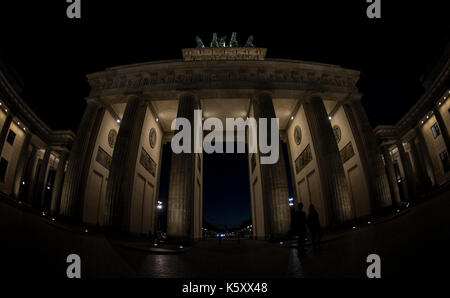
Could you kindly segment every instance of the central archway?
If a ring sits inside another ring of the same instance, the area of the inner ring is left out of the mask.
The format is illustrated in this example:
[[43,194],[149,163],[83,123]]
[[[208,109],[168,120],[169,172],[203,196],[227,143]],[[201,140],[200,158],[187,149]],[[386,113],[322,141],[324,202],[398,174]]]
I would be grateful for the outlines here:
[[203,208],[203,221],[205,226],[206,222],[222,230],[238,229],[242,223],[251,219],[251,203],[248,168],[248,153],[232,153],[228,154],[222,153],[213,153],[211,154],[203,154],[204,161]]

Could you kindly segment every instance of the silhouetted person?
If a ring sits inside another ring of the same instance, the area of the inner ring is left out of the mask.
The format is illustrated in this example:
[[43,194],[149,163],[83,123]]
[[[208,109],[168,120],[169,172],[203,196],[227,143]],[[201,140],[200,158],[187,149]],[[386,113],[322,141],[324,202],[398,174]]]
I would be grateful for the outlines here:
[[308,221],[308,226],[311,233],[311,239],[313,248],[317,248],[320,246],[320,242],[322,237],[322,228],[320,224],[319,215],[315,208],[313,204],[311,204],[309,208]]
[[300,253],[305,252],[304,243],[305,245],[305,239],[307,235],[306,225],[307,223],[306,213],[303,210],[303,204],[299,202],[298,206],[298,210],[296,212],[296,219],[297,229],[298,243],[297,248]]

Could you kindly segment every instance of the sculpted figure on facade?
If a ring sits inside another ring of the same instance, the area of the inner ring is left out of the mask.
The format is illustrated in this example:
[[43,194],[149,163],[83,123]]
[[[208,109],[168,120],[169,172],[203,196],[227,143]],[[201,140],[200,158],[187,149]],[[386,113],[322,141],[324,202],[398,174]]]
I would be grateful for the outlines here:
[[213,37],[211,43],[210,42],[210,47],[219,47],[218,39],[217,34],[217,33],[213,33]]
[[237,47],[239,46],[236,35],[236,32],[232,32],[232,33],[229,46],[232,47]]
[[247,40],[246,45],[245,43],[245,47],[254,47],[253,40],[254,39],[253,35],[250,35]]
[[203,48],[205,47],[200,37],[198,36],[196,36],[196,42],[197,46],[195,47],[199,48]]
[[226,47],[226,36],[224,36],[220,38],[219,43],[219,47]]

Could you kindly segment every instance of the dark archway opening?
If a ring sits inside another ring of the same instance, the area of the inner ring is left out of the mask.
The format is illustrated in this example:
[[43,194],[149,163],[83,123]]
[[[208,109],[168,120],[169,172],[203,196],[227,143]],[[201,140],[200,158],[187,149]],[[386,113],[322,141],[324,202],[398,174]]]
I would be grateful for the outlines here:
[[[248,166],[248,153],[214,153],[211,154],[203,153],[203,224],[204,228],[218,232],[232,232],[238,230],[243,226],[249,225],[251,221],[251,205]],[[235,143],[235,152],[238,150]]]
[[[213,153],[211,154],[203,153],[203,227],[218,232],[234,231],[246,226],[251,225],[251,207],[250,186],[248,168],[248,153]],[[163,145],[163,152],[159,194],[158,199],[161,203],[163,207],[157,211],[157,231],[167,232],[167,206],[170,181],[170,174],[172,150],[170,142]],[[289,197],[293,197],[294,193],[293,188],[288,155],[287,145],[281,141],[280,154],[284,154],[289,192]],[[295,208],[291,208],[292,213]],[[235,143],[235,152],[237,151]],[[288,204],[288,197],[286,201]]]

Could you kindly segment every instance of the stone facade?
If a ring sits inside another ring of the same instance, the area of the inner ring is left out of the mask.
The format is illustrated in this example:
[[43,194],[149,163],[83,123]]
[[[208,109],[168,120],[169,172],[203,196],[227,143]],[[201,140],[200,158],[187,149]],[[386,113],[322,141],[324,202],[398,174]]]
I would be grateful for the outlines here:
[[[387,175],[380,166],[381,158],[378,150],[368,150],[376,141],[366,119],[355,84],[359,78],[359,72],[325,64],[265,58],[265,49],[245,49],[247,56],[243,58],[238,48],[234,49],[197,49],[183,49],[184,60],[160,61],[109,68],[104,71],[87,75],[92,88],[87,102],[96,103],[96,110],[104,110],[99,119],[100,129],[84,129],[73,148],[87,143],[91,150],[83,149],[85,165],[68,164],[68,173],[83,167],[85,182],[79,182],[80,199],[63,194],[62,201],[65,205],[78,204],[83,214],[67,213],[88,223],[140,234],[155,234],[155,208],[158,195],[162,150],[162,142],[170,141],[172,135],[171,124],[176,117],[191,119],[195,108],[202,108],[203,118],[216,117],[223,120],[227,117],[279,118],[279,128],[282,139],[273,141],[287,143],[289,154],[280,158],[275,165],[261,165],[259,153],[249,154],[249,167],[252,223],[254,238],[284,237],[291,228],[291,223],[286,170],[290,170],[294,185],[295,203],[314,204],[318,209],[323,225],[334,226],[363,217],[391,204]],[[172,154],[168,207],[168,237],[180,240],[199,239],[202,234],[202,207],[203,193],[202,154]],[[142,162],[143,150],[139,135],[147,137],[150,130],[156,133],[158,141],[145,150],[146,162]],[[148,177],[139,172],[138,167],[146,164],[154,169]],[[87,127],[95,126],[95,117],[85,116]],[[113,130],[117,131],[117,141],[109,141],[115,133],[109,134]],[[97,152],[101,152],[101,159],[94,158]],[[68,187],[75,181],[65,181]],[[339,131],[339,142],[334,131]],[[142,121],[148,115],[150,122]],[[88,108],[85,113],[94,113]]]
[[31,205],[45,212],[59,213],[60,197],[62,186],[62,181],[64,180],[67,156],[71,149],[75,136],[71,131],[53,131],[35,115],[22,99],[22,89],[19,83],[10,72],[7,66],[0,60],[0,186],[1,195],[6,196],[23,204]]
[[450,182],[450,163],[449,159],[450,141],[449,137],[450,123],[450,78],[450,45],[446,50],[439,62],[425,80],[425,92],[419,100],[397,124],[391,126],[383,125],[377,126],[374,130],[383,153],[384,163],[388,171],[391,190],[395,195],[395,204],[402,204],[427,194],[433,188],[439,188]]
[[[359,72],[332,65],[300,61],[265,58],[265,49],[183,49],[184,60],[159,61],[114,67],[87,76],[92,90],[87,99],[87,107],[76,136],[69,132],[51,132],[39,119],[32,124],[32,111],[15,113],[13,101],[4,99],[0,111],[0,149],[8,164],[2,190],[6,194],[16,195],[40,208],[85,224],[136,234],[154,235],[156,231],[156,216],[159,191],[163,143],[170,141],[174,133],[170,125],[177,116],[193,120],[195,109],[202,109],[203,118],[216,117],[223,121],[227,117],[279,118],[279,139],[270,141],[286,143],[288,155],[280,151],[280,159],[273,165],[260,164],[260,153],[248,154],[253,235],[257,239],[285,237],[292,227],[288,195],[287,171],[290,171],[294,194],[294,206],[301,202],[307,210],[311,204],[316,205],[322,225],[332,227],[361,219],[407,200],[415,194],[415,187],[420,184],[423,189],[428,178],[435,185],[441,185],[450,179],[440,156],[448,147],[448,86],[448,66],[420,101],[436,99],[435,106],[430,106],[429,113],[423,113],[423,105],[394,126],[371,129],[355,84],[359,78]],[[168,237],[183,241],[201,238],[203,218],[203,153],[172,154],[168,204]],[[15,133],[17,150],[10,149],[10,130]],[[53,189],[50,195],[46,192],[50,175]],[[22,185],[39,192],[36,197],[33,192],[22,190]],[[2,90],[14,90],[2,83]]]

